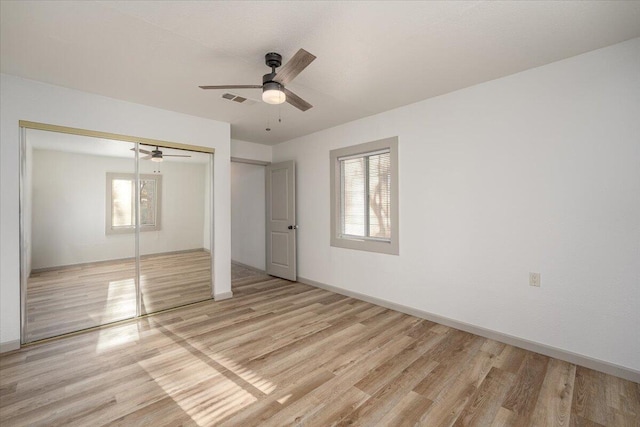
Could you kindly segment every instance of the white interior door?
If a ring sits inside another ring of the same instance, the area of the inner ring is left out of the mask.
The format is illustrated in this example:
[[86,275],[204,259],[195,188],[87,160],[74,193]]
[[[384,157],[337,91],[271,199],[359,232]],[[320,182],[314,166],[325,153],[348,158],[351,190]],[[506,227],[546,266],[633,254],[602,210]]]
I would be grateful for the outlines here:
[[271,275],[294,281],[297,279],[296,260],[296,233],[297,227],[295,213],[295,165],[294,160],[280,163],[268,165],[266,171],[266,272]]

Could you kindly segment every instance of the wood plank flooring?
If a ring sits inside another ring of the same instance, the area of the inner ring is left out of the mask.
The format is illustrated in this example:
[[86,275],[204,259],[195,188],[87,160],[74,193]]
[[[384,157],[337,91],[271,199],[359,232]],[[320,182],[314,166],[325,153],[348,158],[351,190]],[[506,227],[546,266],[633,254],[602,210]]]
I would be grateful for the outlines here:
[[[57,268],[32,274],[28,281],[27,290],[27,341],[33,341],[93,327],[133,317],[136,313],[135,286],[135,263],[132,259]],[[211,280],[209,252],[201,251],[144,256],[141,260],[142,313],[150,313],[211,298],[210,284]]]
[[203,426],[326,426],[330,425],[395,426],[640,426],[640,385],[574,365],[320,289],[266,276],[249,274],[233,283],[234,299],[218,302],[210,301],[38,345],[0,356],[0,422],[2,426],[196,425]]

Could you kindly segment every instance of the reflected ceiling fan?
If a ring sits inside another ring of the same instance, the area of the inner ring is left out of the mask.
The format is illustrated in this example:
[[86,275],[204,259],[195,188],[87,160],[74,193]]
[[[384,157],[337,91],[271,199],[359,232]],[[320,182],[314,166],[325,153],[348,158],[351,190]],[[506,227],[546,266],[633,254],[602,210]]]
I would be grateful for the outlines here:
[[304,112],[313,107],[312,105],[284,87],[290,82],[312,62],[317,58],[303,49],[299,49],[297,53],[285,64],[276,72],[276,68],[280,67],[282,63],[282,56],[274,52],[267,53],[265,56],[265,62],[268,67],[271,67],[271,72],[263,76],[263,85],[229,85],[207,86],[198,86],[202,89],[242,89],[259,88],[263,89],[262,100],[270,104],[280,104],[286,102]]
[[[138,149],[139,152],[148,155],[139,159],[144,160],[150,160],[154,162],[162,162],[164,157],[192,157],[189,155],[178,155],[164,154],[161,150],[160,151],[158,145],[154,150],[150,151],[142,149]],[[135,151],[135,148],[132,148],[131,151]]]

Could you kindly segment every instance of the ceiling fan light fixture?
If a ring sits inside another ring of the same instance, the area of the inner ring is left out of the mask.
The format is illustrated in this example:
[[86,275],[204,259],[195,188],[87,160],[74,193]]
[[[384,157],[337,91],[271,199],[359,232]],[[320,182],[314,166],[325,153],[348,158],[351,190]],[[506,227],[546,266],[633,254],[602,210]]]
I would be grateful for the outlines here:
[[282,86],[276,82],[268,82],[264,84],[263,89],[262,100],[266,103],[275,105],[284,103],[286,100],[286,95],[283,90]]
[[163,160],[163,158],[162,153],[154,150],[151,155],[151,159],[150,160],[154,162],[162,162]]

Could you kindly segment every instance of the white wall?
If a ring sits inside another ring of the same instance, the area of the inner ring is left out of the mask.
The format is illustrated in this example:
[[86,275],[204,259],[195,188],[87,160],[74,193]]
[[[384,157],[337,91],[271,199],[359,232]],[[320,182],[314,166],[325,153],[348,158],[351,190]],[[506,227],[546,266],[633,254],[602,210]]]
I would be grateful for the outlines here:
[[[263,270],[266,268],[265,239],[265,170],[264,166],[231,162],[231,183],[232,233],[232,260]],[[239,140],[231,139],[231,157],[247,160],[252,160],[270,163],[272,159],[272,146],[265,145]]]
[[[640,39],[633,40],[353,122],[274,146],[273,162],[294,159],[297,163],[298,258],[299,276],[349,290],[640,371],[640,141]],[[399,139],[400,256],[393,256],[329,247],[329,150],[397,135]],[[541,272],[541,288],[528,286],[528,272]]]
[[19,235],[19,133],[18,120],[25,120],[144,137],[215,148],[214,181],[214,292],[218,295],[230,292],[230,180],[229,176],[230,140],[230,128],[229,124],[117,100],[2,74],[0,78],[0,185],[1,191],[0,202],[0,343],[12,343],[20,339]]
[[231,157],[243,159],[262,161],[271,163],[272,159],[272,147],[268,145],[259,144],[235,139],[231,139]]
[[231,234],[231,256],[233,260],[265,271],[265,205],[265,166],[231,162],[231,223],[232,227]]
[[[134,173],[135,167],[133,159],[34,149],[33,154],[33,269],[37,269],[130,257],[134,257],[135,243],[133,234],[105,234],[106,176],[107,172]],[[159,165],[153,162],[141,161],[140,173],[152,174],[157,169],[162,179],[162,193],[160,214],[161,230],[141,232],[140,251],[142,255],[204,248],[205,184],[205,164],[165,161]]]

